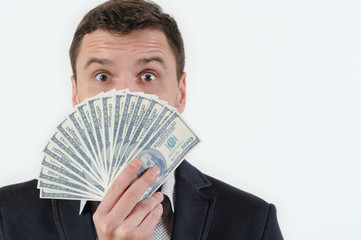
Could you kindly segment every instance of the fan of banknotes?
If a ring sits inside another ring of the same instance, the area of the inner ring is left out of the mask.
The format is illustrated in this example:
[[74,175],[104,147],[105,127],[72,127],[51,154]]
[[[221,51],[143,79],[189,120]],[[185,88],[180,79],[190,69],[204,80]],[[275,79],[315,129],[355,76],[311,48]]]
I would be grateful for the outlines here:
[[160,176],[148,189],[140,200],[147,198],[154,193],[183,160],[186,154],[198,144],[200,140],[184,121],[176,110],[165,102],[159,99],[154,95],[130,92],[128,90],[118,91],[113,90],[85,100],[76,106],[73,110],[59,125],[43,151],[44,154],[38,179],[38,186],[41,198],[68,199],[88,200],[101,201],[114,179],[129,161],[138,157],[142,162],[142,167],[138,174],[139,177],[148,167],[157,166],[160,170]]

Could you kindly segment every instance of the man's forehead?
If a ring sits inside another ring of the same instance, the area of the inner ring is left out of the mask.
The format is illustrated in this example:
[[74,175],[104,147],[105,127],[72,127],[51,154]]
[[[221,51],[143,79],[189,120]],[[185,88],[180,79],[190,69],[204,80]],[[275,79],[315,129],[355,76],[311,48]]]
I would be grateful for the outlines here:
[[[139,66],[143,66],[153,62],[158,63],[165,69],[169,68],[168,67],[166,62],[162,57],[155,55],[156,56],[147,57],[143,57],[135,59],[135,64]],[[116,64],[113,60],[105,58],[101,58],[93,57],[90,56],[86,61],[83,68],[86,70],[93,64],[96,64],[106,66],[113,66]]]
[[174,55],[163,32],[156,30],[144,29],[146,30],[141,30],[122,36],[118,36],[103,30],[97,30],[89,34],[85,35],[80,48],[78,59],[83,58],[82,62],[86,61],[85,65],[89,65],[89,59],[96,56],[98,53],[111,55],[112,53],[117,54],[118,52],[143,55],[147,55],[149,56],[137,59],[140,63],[149,62],[147,59],[156,60],[162,64],[170,59],[162,59],[171,57],[175,60]]
[[156,30],[152,30],[144,29],[146,30],[141,30],[125,35],[118,36],[106,31],[102,30],[97,30],[91,33],[85,35],[82,42],[82,47],[87,49],[98,48],[106,48],[112,50],[133,50],[137,48],[142,49],[157,50],[161,51],[170,50],[170,47],[166,38],[163,32]]

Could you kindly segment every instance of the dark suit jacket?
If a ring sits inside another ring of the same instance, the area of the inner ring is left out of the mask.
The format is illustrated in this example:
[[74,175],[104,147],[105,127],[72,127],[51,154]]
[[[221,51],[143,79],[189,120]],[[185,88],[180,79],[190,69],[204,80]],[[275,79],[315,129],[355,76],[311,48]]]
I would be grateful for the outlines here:
[[[240,239],[251,240],[255,239],[272,240],[283,239],[278,225],[275,207],[252,195],[232,187],[220,181],[203,174],[184,160],[177,170],[176,177],[176,196],[173,234],[172,238],[189,240],[196,239]],[[79,215],[79,201],[40,199],[36,179],[28,182],[0,188],[0,239],[10,240],[15,239],[28,240],[33,239],[37,240],[48,239],[72,239],[76,240],[97,238],[90,211],[85,211],[83,215]]]

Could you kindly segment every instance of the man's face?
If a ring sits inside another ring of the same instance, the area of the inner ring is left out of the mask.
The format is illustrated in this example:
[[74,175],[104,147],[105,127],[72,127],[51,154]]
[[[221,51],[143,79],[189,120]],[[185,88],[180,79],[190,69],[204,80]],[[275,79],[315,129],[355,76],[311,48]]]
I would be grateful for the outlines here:
[[84,36],[76,62],[77,84],[72,76],[72,100],[74,106],[86,98],[92,97],[101,92],[105,92],[115,88],[116,90],[127,89],[134,92],[142,92],[156,95],[161,99],[167,101],[169,105],[177,108],[178,112],[183,113],[186,100],[186,93],[185,74],[183,74],[178,85],[175,57],[164,34],[160,31],[156,30],[145,29],[123,36],[115,36],[108,32],[101,30],[97,30]]

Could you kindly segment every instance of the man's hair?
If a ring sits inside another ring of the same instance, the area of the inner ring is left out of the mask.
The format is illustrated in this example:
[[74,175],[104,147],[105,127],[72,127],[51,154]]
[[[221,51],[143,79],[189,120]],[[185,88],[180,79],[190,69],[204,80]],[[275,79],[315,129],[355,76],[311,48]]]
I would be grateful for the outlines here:
[[176,22],[171,16],[163,12],[160,6],[152,2],[141,0],[110,0],[98,6],[86,14],[78,26],[74,35],[72,43],[69,51],[72,69],[75,80],[75,82],[77,77],[76,72],[76,60],[79,53],[82,40],[85,35],[93,32],[98,29],[107,31],[117,36],[122,36],[139,30],[150,29],[159,30],[164,33],[173,52],[176,62],[176,67],[178,82],[184,70],[185,60],[184,46],[182,38]]

